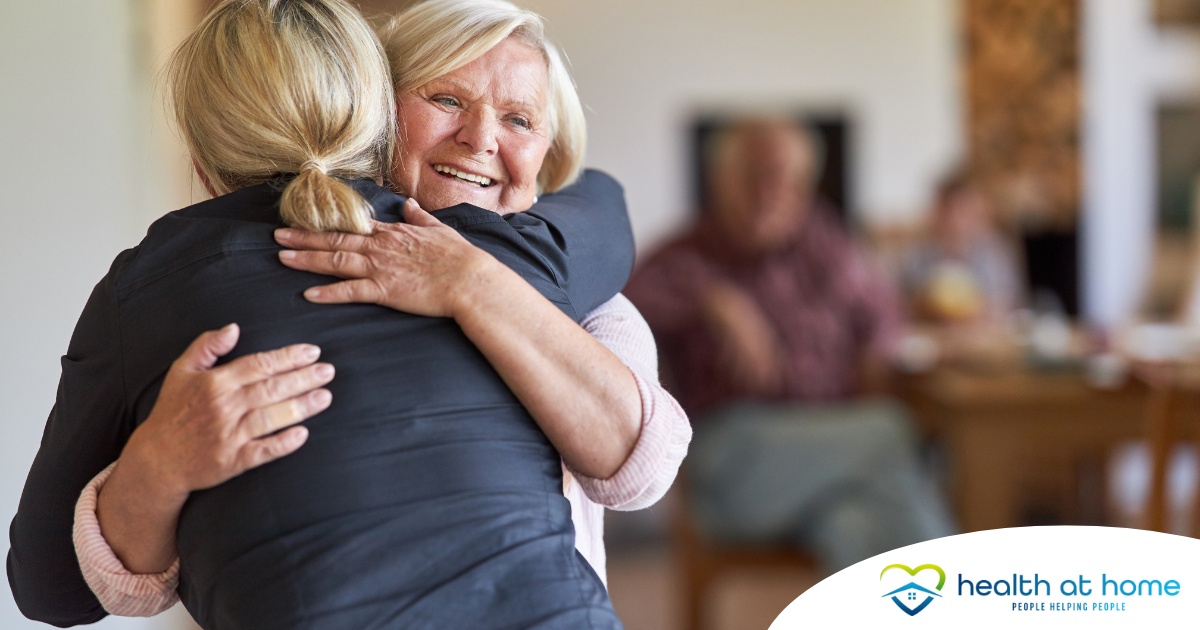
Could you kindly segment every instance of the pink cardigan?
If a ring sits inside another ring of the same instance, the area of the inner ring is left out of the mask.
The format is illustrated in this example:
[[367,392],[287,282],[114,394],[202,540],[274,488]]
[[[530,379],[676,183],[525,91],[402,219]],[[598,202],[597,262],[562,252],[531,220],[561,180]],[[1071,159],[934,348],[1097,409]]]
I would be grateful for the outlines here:
[[[631,371],[637,384],[642,404],[642,429],[631,455],[613,477],[601,480],[587,477],[564,468],[564,493],[571,504],[577,548],[606,584],[606,559],[603,537],[603,509],[634,510],[651,506],[663,496],[674,480],[691,438],[691,429],[687,417],[673,397],[659,383],[655,344],[648,325],[629,300],[619,295],[590,313],[581,324],[590,334],[613,352]],[[96,514],[97,495],[115,463],[99,474],[85,487],[77,504],[74,527],[74,541],[83,575],[105,609],[112,614],[127,616],[151,616],[170,608],[177,600],[179,559],[166,571],[158,574],[134,574],[126,569],[103,537]]]

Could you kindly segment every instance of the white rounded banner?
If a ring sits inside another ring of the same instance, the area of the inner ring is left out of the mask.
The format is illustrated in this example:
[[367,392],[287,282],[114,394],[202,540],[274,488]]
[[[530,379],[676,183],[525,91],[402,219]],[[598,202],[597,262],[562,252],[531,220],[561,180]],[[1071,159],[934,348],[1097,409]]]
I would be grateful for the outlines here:
[[1142,530],[1076,526],[1057,526],[1002,529],[970,533],[929,541],[890,551],[842,570],[809,589],[783,611],[769,630],[791,630],[829,624],[869,628],[1148,628],[1200,628],[1200,540]]

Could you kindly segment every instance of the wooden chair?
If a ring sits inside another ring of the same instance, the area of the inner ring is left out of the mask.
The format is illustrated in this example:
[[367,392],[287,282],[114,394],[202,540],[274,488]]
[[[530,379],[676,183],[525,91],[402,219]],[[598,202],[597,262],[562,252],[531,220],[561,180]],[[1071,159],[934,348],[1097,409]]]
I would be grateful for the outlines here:
[[714,581],[733,570],[746,569],[788,569],[818,571],[817,562],[811,554],[793,547],[779,546],[750,546],[723,544],[705,537],[697,528],[693,520],[687,495],[688,489],[682,472],[676,480],[678,496],[671,519],[672,544],[683,582],[683,630],[702,630],[706,624],[706,608]]
[[[1151,367],[1153,374],[1144,378],[1152,388],[1146,414],[1146,423],[1151,461],[1151,483],[1147,498],[1145,517],[1145,528],[1161,532],[1168,531],[1167,479],[1171,456],[1176,445],[1195,433],[1195,428],[1190,426],[1197,418],[1197,399],[1200,394],[1200,383],[1197,379],[1196,366],[1177,364],[1164,364]],[[1188,535],[1200,538],[1200,497],[1193,497]]]

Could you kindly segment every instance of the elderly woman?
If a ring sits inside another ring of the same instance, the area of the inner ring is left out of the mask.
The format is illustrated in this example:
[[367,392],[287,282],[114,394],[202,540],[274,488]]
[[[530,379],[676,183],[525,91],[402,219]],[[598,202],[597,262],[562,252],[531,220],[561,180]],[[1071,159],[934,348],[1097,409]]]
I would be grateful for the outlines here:
[[[330,290],[310,288],[306,295],[316,301],[342,301],[359,297],[355,288],[372,286],[382,290],[367,299],[425,314],[453,316],[467,336],[475,342],[531,411],[569,465],[584,474],[579,477],[590,494],[628,505],[655,500],[671,479],[687,440],[686,421],[655,383],[652,352],[631,362],[641,379],[596,350],[596,344],[520,278],[454,236],[414,206],[405,215],[425,230],[377,227],[376,235],[360,240],[346,239],[343,243],[364,254],[346,256],[296,255],[287,264],[315,269],[328,264],[341,275],[354,275],[355,264],[370,267],[395,246],[415,250],[416,280],[394,265],[365,284],[351,284]],[[100,498],[100,518],[106,537],[130,569],[165,568],[174,554],[175,519],[180,519],[179,535],[185,575],[209,564],[209,548],[190,546],[185,538],[198,534],[192,513],[218,505],[232,482],[193,496],[181,517],[180,505],[191,491],[212,486],[262,462],[295,451],[308,433],[300,426],[263,439],[264,427],[279,428],[300,421],[328,405],[328,391],[303,392],[329,380],[304,366],[314,361],[287,350],[271,355],[275,368],[264,370],[247,357],[210,370],[216,356],[229,351],[237,340],[236,328],[200,337],[168,375],[157,404],[131,440]],[[546,189],[570,180],[570,170],[544,169],[535,138],[540,137],[546,164],[562,165],[564,156],[578,155],[579,146],[564,145],[552,130],[545,91],[547,65],[554,67],[557,58],[537,53],[541,33],[528,24],[492,34],[493,42],[476,51],[448,50],[450,68],[414,88],[399,90],[405,134],[396,179],[401,189],[431,207],[466,199],[503,212],[528,208],[542,173],[550,173]],[[524,492],[520,470],[507,471],[514,479],[486,478],[490,466],[460,459],[439,464],[464,480],[456,488],[465,496],[448,496],[422,474],[419,478],[400,476],[387,481],[421,497],[421,502],[443,505],[440,513],[410,502],[403,521],[358,513],[359,522],[347,518],[333,533],[333,544],[321,547],[296,574],[277,575],[299,590],[315,572],[325,573],[325,582],[337,581],[337,594],[306,602],[306,606],[319,608],[322,599],[348,598],[363,607],[386,608],[391,616],[369,617],[393,622],[441,619],[441,598],[481,584],[460,577],[482,573],[493,596],[480,598],[484,605],[467,606],[466,616],[486,609],[491,622],[519,612],[526,623],[546,607],[545,576],[525,571],[514,547],[472,563],[458,556],[479,546],[456,519],[472,522],[471,506],[463,498],[482,488],[504,487],[506,493]],[[312,450],[339,446],[310,441],[309,447],[263,471],[254,481],[283,477],[291,482],[292,503],[275,510],[290,516],[303,501],[333,500],[335,510],[362,499],[362,489],[326,480],[309,469],[318,456],[300,457]],[[648,339],[639,328],[636,313],[617,301],[591,317],[593,323],[607,321],[613,344],[639,348],[643,356]],[[458,434],[471,428],[443,410],[427,409],[448,426],[405,427],[410,431],[433,431],[453,443],[483,440],[485,434]],[[527,352],[500,335],[522,339],[522,327],[504,328],[522,322],[540,335],[562,335],[562,352],[553,348]],[[368,544],[341,542],[337,536],[354,537],[385,528],[397,530],[389,539],[410,555]],[[578,403],[566,406],[551,395],[558,384],[568,383],[579,380]],[[232,527],[208,521],[235,539],[222,547],[245,543],[241,532],[248,524]],[[288,533],[288,544],[304,549],[314,533],[303,529]],[[110,566],[93,567],[93,584],[121,575]],[[269,603],[274,593],[262,582],[244,594]],[[294,611],[271,609],[273,624],[297,623]],[[509,511],[512,541],[521,540],[521,511]],[[226,430],[239,422],[262,425],[247,438]],[[578,610],[582,604],[550,596],[556,611]],[[261,547],[252,547],[260,556],[236,561],[262,570]],[[418,388],[437,384],[436,376],[447,371],[432,364],[433,382],[416,378]],[[457,394],[479,404],[488,402],[469,388]],[[422,585],[432,596],[413,597],[403,589]],[[665,428],[651,429],[664,408],[670,421]],[[390,559],[403,559],[411,564],[380,572]],[[422,22],[410,15],[413,35],[432,36],[414,27]],[[378,460],[391,454],[378,450],[360,455]],[[83,541],[84,572],[88,572],[86,534],[76,538]],[[411,526],[424,520],[423,539],[415,536]],[[312,235],[280,235],[301,244]],[[226,562],[216,573],[227,572],[243,565]],[[416,376],[399,374],[397,390]],[[195,592],[198,585],[185,580],[180,590]],[[424,557],[411,557],[415,545],[424,549]],[[577,575],[558,579],[570,588]],[[591,477],[613,476],[611,486]],[[427,255],[454,264],[430,264]],[[462,41],[479,41],[478,33],[469,33]],[[429,3],[461,9],[462,3]],[[449,549],[437,548],[448,539],[456,541]],[[167,585],[173,574],[154,576]],[[235,479],[247,487],[252,474]],[[442,563],[461,572],[446,575]],[[557,532],[533,539],[560,539]],[[369,586],[369,592],[358,594],[353,587]],[[443,511],[448,504],[456,507],[453,515]],[[625,472],[635,462],[641,472]],[[155,501],[158,495],[169,495],[170,501]],[[443,16],[442,38],[449,37]],[[426,15],[425,22],[437,22],[437,16]],[[510,434],[492,449],[514,439]],[[308,459],[285,468],[282,463]],[[610,418],[607,426],[592,421]],[[560,96],[548,99],[560,107]],[[506,82],[496,83],[491,77],[504,77]],[[393,499],[386,487],[377,490]],[[626,413],[610,413],[623,405]],[[454,381],[443,388],[454,392]],[[569,280],[586,285],[575,275]],[[449,279],[437,273],[453,272]],[[245,548],[233,556],[245,557]]]

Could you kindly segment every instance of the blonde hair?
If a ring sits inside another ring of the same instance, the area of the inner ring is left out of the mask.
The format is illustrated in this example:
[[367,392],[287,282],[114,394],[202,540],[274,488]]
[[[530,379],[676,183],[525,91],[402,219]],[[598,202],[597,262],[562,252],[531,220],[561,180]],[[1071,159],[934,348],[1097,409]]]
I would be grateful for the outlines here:
[[586,123],[575,85],[558,50],[544,35],[543,18],[503,0],[429,0],[414,5],[384,23],[378,32],[390,63],[393,84],[398,93],[408,92],[460,68],[479,58],[508,37],[514,37],[540,51],[548,66],[548,108],[550,127],[550,146],[538,175],[539,191],[545,193],[556,191],[574,182],[581,172],[586,148]]
[[369,233],[372,207],[347,184],[336,178],[368,178],[378,180],[390,171],[395,134],[395,104],[385,55],[369,24],[344,0],[227,0],[214,8],[174,53],[166,69],[176,120],[199,171],[217,195],[267,181],[282,174],[297,173],[284,189],[280,205],[280,218],[288,225],[312,230]]

